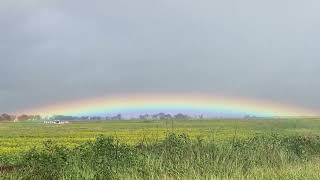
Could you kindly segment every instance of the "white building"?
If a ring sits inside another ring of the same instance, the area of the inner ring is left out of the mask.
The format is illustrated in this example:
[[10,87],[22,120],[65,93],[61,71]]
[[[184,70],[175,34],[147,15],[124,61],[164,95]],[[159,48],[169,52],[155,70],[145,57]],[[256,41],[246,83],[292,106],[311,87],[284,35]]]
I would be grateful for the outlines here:
[[69,121],[53,120],[55,121],[44,121],[44,124],[69,124]]

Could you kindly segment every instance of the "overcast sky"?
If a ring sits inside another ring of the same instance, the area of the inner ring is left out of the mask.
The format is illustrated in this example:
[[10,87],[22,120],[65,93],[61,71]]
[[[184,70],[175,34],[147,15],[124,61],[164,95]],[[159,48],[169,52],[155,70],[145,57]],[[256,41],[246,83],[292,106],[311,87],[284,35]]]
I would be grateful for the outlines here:
[[262,99],[316,109],[320,108],[320,0],[270,0],[266,1],[248,0],[133,0],[103,0],[99,1],[63,0],[0,0],[0,112],[10,112],[35,106],[44,105],[62,101],[80,99],[118,93],[153,92],[163,93],[176,92],[199,92]]

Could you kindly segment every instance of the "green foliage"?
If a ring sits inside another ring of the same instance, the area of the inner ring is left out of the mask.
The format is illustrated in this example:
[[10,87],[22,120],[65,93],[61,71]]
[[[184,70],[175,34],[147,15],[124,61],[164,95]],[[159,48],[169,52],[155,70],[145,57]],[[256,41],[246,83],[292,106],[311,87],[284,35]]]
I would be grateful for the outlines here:
[[[76,123],[63,126],[52,126],[34,123],[1,124],[0,129],[0,179],[118,179],[318,179],[320,175],[320,162],[318,158],[320,154],[320,122],[312,120],[305,120],[289,122],[289,120],[269,121],[180,121],[174,122],[175,126],[169,134],[159,121],[144,122],[140,121],[120,122],[108,122]],[[9,169],[1,172],[2,167]],[[18,131],[8,131],[15,129]],[[112,134],[112,130],[117,132]]]
[[73,156],[73,165],[77,166],[80,165],[79,169],[84,169],[88,168],[94,171],[93,177],[96,179],[114,179],[114,175],[121,172],[124,169],[129,168],[135,165],[135,160],[137,156],[133,148],[130,148],[129,146],[122,144],[110,137],[106,137],[100,136],[93,142],[89,142],[78,147],[74,151],[75,156]]
[[52,179],[56,179],[68,165],[68,158],[73,154],[70,150],[65,147],[56,145],[56,144],[51,141],[46,141],[48,142],[44,142],[44,146],[43,148],[39,150],[33,149],[27,152],[24,157],[22,162],[24,167],[25,167],[25,174],[28,179],[45,179],[49,180]]
[[[24,176],[28,179],[61,179],[65,176],[71,176],[69,175],[80,176],[77,174],[81,171],[85,171],[89,169],[92,172],[91,175],[94,179],[114,179],[117,173],[121,172],[121,170],[129,168],[135,165],[136,157],[137,156],[135,150],[126,145],[122,144],[110,137],[99,136],[95,141],[85,143],[73,149],[72,149],[58,145],[51,141],[44,142],[43,148],[30,150],[25,155],[22,161],[24,167],[23,172]],[[77,173],[72,172],[70,169],[77,169]],[[65,173],[72,173],[70,175]]]
[[254,178],[259,170],[264,169],[273,173],[279,169],[296,164],[305,164],[314,158],[320,155],[320,139],[316,136],[282,136],[274,134],[270,136],[257,136],[252,138],[229,141],[222,143],[217,143],[213,141],[207,142],[200,139],[192,140],[187,134],[177,134],[171,133],[163,140],[153,143],[146,143],[142,146],[131,146],[121,143],[111,137],[100,136],[94,141],[89,141],[74,148],[70,148],[58,145],[52,141],[48,141],[44,143],[42,148],[29,150],[23,157],[21,162],[22,168],[16,173],[24,179],[129,179],[154,179],[171,178],[175,179],[194,178],[204,178],[231,179],[235,178],[239,179]]
[[284,139],[282,143],[284,143],[288,149],[292,150],[299,158],[303,158],[304,159],[309,157],[312,155],[316,155],[320,153],[320,137],[318,136],[295,136],[291,137],[288,137]]

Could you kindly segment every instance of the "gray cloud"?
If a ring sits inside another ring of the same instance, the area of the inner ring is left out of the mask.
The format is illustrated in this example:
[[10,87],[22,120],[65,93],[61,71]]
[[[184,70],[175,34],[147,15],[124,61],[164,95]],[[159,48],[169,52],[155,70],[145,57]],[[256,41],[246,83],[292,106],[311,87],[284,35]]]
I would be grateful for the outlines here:
[[239,1],[193,1],[189,0],[165,1],[140,0],[136,1],[47,1],[33,0],[17,2],[18,1],[3,0],[0,5],[0,111],[7,112],[18,110],[22,108],[48,104],[56,102],[115,93],[140,92],[201,92],[264,99],[306,107],[320,109],[319,93],[320,89],[320,57],[319,53],[320,41],[319,2],[315,0],[302,1],[255,1],[251,0]]

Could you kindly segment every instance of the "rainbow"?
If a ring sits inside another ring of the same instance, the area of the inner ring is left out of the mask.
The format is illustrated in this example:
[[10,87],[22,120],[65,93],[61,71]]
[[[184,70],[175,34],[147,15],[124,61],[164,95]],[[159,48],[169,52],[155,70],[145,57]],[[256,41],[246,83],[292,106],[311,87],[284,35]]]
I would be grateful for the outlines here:
[[37,114],[45,116],[56,115],[90,116],[93,115],[110,115],[119,113],[130,116],[146,113],[157,113],[161,112],[170,113],[203,114],[206,116],[235,116],[252,115],[261,117],[282,116],[314,116],[319,115],[316,111],[272,102],[253,100],[255,99],[242,98],[226,97],[200,94],[196,94],[138,94],[105,96],[75,101],[59,103],[57,104],[20,111],[19,114]]

